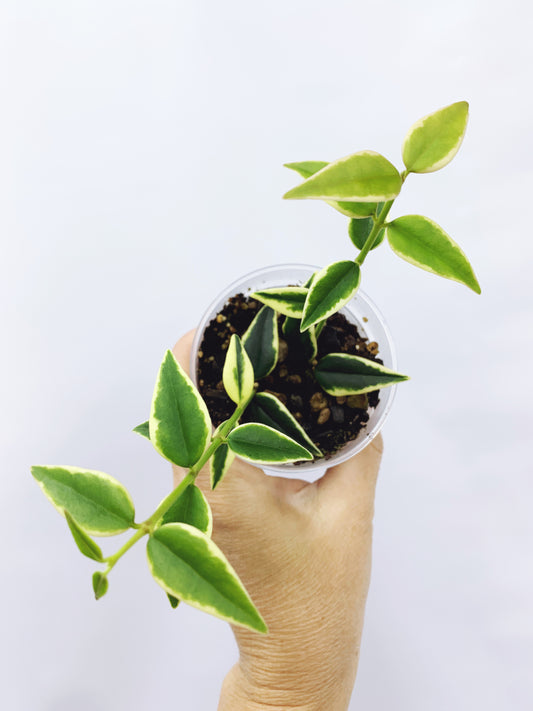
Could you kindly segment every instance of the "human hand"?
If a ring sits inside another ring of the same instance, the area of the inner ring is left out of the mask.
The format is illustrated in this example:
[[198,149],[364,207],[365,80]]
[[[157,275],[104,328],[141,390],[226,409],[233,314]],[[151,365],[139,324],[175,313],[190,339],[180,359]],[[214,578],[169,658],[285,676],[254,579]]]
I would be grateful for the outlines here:
[[[208,497],[214,520],[213,537],[240,577],[269,628],[265,636],[240,627],[233,628],[239,648],[240,659],[225,679],[218,711],[293,709],[304,711],[346,711],[357,671],[365,605],[370,578],[372,533],[375,488],[382,450],[382,440],[379,436],[355,457],[330,469],[315,483],[269,476],[260,469],[237,458],[219,487],[211,492],[208,467],[200,473],[196,482]],[[188,372],[193,331],[176,343],[173,354]],[[184,470],[174,466],[176,484],[184,477]]]

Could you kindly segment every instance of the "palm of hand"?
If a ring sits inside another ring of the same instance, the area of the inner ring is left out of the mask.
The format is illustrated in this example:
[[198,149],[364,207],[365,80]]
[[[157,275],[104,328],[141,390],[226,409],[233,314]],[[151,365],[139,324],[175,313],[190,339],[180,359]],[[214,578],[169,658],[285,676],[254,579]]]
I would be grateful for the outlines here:
[[[269,627],[269,635],[263,636],[242,628],[234,628],[240,652],[240,662],[227,680],[233,686],[237,683],[248,699],[277,703],[277,696],[282,695],[285,704],[287,689],[295,689],[294,703],[306,708],[307,699],[328,701],[328,708],[335,708],[331,699],[338,698],[347,703],[356,673],[364,610],[370,575],[373,507],[375,487],[383,443],[379,437],[358,456],[327,471],[321,479],[314,483],[268,476],[262,470],[237,459],[220,486],[211,492],[207,468],[200,473],[197,483],[206,495],[212,508],[214,521],[213,538],[237,572]],[[188,365],[192,334],[188,334],[175,346],[174,353],[184,367]],[[175,479],[179,481],[184,473],[176,466]]]

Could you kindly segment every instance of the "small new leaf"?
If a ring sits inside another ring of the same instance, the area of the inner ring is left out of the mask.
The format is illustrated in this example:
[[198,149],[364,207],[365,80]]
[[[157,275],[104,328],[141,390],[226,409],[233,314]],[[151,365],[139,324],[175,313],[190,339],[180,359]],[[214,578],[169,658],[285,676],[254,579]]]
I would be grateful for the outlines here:
[[157,583],[170,595],[199,609],[232,623],[264,633],[268,629],[234,570],[218,547],[204,534],[187,524],[173,523],[157,528],[149,538],[147,546],[148,563],[152,574]]
[[168,593],[167,592],[167,597],[172,608],[175,609],[177,608],[180,602],[180,600],[172,595]]
[[331,264],[318,272],[308,293],[303,312],[301,330],[304,331],[314,324],[327,318],[341,309],[354,295],[360,283],[360,268],[355,262],[348,260]]
[[265,305],[257,314],[244,335],[242,339],[242,343],[249,357],[253,367],[254,376],[257,380],[261,379],[270,373],[277,363],[279,348],[279,343],[277,321],[277,316],[274,310]]
[[396,219],[386,226],[386,236],[391,247],[397,255],[414,265],[438,275],[462,283],[477,293],[481,293],[481,289],[473,270],[466,256],[462,250],[440,226],[428,218],[420,215],[408,215]]
[[230,340],[223,369],[223,381],[224,387],[229,397],[238,405],[243,403],[251,397],[254,387],[254,372],[252,363],[238,335],[234,333]]
[[234,460],[235,456],[234,452],[229,448],[228,444],[224,442],[217,449],[210,459],[210,468],[211,488],[214,490],[219,483],[221,482]]
[[257,393],[246,411],[246,417],[254,422],[266,425],[286,435],[298,443],[311,452],[316,457],[322,457],[323,455],[319,448],[314,444],[305,431],[287,408],[274,396],[268,393]]
[[154,447],[164,458],[182,467],[190,467],[196,463],[203,453],[211,433],[211,421],[206,405],[191,381],[169,349],[166,354],[160,368],[153,396],[149,423],[150,437]]
[[97,600],[104,596],[108,589],[108,578],[102,573],[97,571],[92,575],[92,580],[93,590],[95,595],[95,599]]
[[77,546],[81,553],[87,557],[98,562],[103,562],[103,555],[100,548],[78,525],[69,513],[66,510],[64,513],[67,523]]
[[108,536],[120,533],[131,527],[134,521],[134,505],[127,490],[116,480],[108,475],[98,471],[86,470],[75,467],[45,466],[33,466],[31,471],[44,493],[61,514],[67,512],[87,534],[99,536]]
[[408,171],[415,173],[427,173],[436,171],[447,165],[457,153],[463,140],[467,125],[469,107],[467,101],[461,101],[445,107],[420,119],[411,127],[404,140],[402,148],[403,161]]
[[301,318],[304,305],[308,291],[305,287],[287,286],[289,287],[279,287],[271,288],[256,292],[251,295],[254,298],[269,306],[277,312],[286,316],[297,318]]
[[372,151],[362,151],[330,163],[310,177],[303,183],[285,194],[284,199],[315,199],[353,202],[375,202],[392,200],[400,193],[402,183],[401,177],[396,168],[384,156]]
[[190,484],[183,492],[167,511],[162,518],[161,525],[172,523],[186,523],[196,528],[211,537],[212,529],[212,515],[210,507],[206,498],[201,490],[195,484]]
[[[374,221],[371,217],[366,219],[351,219],[348,225],[349,236],[353,244],[360,250],[362,249],[374,225]],[[372,247],[373,250],[382,243],[385,235],[383,230],[381,230]]]
[[345,354],[329,354],[320,360],[315,370],[315,376],[319,384],[325,391],[334,396],[342,396],[369,392],[393,385],[398,382],[408,380],[408,376],[397,373],[376,362],[362,357]]
[[145,421],[134,428],[133,431],[144,437],[149,440],[150,440],[149,426],[149,421]]
[[291,438],[272,428],[261,424],[248,423],[237,426],[228,436],[228,443],[233,452],[242,457],[261,464],[274,464],[289,463],[302,460],[312,460],[313,456],[310,451]]

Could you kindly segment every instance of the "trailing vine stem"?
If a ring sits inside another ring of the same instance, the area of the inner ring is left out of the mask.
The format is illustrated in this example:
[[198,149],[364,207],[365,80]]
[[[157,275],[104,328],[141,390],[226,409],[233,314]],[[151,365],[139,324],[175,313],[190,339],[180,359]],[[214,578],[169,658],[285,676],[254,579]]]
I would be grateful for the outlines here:
[[217,433],[212,439],[209,446],[200,458],[188,471],[183,479],[162,501],[151,516],[141,523],[135,525],[136,531],[120,549],[110,556],[104,559],[108,566],[103,573],[106,577],[121,557],[143,537],[152,533],[164,515],[190,485],[193,484],[201,470],[224,441],[229,433],[234,429],[243,413],[255,394],[255,387],[253,393],[243,403],[239,404],[230,418],[222,425]]
[[360,267],[363,263],[366,257],[372,248],[385,222],[385,220],[394,202],[394,199],[385,203],[382,209],[377,217],[374,221],[373,227],[355,261]]

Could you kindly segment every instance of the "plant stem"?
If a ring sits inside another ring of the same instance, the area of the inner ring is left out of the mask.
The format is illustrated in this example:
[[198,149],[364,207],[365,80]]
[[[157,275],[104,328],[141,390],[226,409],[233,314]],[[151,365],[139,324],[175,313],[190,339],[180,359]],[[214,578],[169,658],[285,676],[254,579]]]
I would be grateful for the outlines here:
[[[379,215],[374,222],[373,227],[365,242],[359,254],[355,260],[355,263],[361,266],[374,244],[393,204],[396,198],[393,198],[392,200],[385,202]],[[410,173],[406,170],[400,174],[402,186],[409,174]]]
[[146,531],[141,527],[121,548],[112,555],[105,559],[105,561],[107,564],[107,569],[104,571],[104,575],[108,576],[107,575],[122,556],[141,538],[146,534]]
[[394,202],[394,199],[385,203],[379,215],[375,221],[373,227],[355,261],[360,267],[363,263],[366,257],[372,248],[379,234],[387,216]]
[[185,477],[171,493],[161,502],[152,515],[140,524],[135,525],[138,529],[134,535],[117,551],[106,559],[107,568],[103,575],[108,574],[121,557],[140,539],[154,530],[160,520],[168,510],[179,498],[188,486],[192,484],[205,464],[218,448],[225,440],[230,431],[234,428],[255,393],[255,389],[248,399],[237,407],[232,415],[220,428],[201,457],[188,471]]

